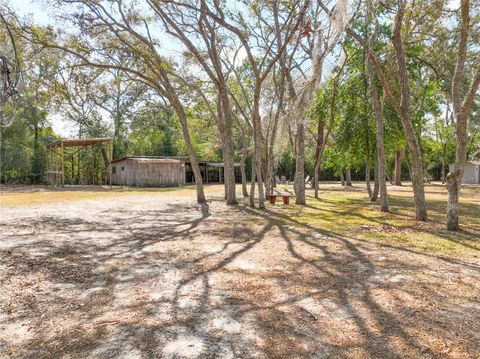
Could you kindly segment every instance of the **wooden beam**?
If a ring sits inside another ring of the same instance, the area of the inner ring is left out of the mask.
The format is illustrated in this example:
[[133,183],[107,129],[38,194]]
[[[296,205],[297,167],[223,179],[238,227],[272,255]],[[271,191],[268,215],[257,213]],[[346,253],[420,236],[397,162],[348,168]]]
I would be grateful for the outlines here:
[[110,190],[112,187],[112,170],[113,152],[113,142],[114,141],[110,140],[110,155],[109,172],[109,182]]
[[64,186],[64,149],[63,140],[61,143],[61,182],[63,188]]

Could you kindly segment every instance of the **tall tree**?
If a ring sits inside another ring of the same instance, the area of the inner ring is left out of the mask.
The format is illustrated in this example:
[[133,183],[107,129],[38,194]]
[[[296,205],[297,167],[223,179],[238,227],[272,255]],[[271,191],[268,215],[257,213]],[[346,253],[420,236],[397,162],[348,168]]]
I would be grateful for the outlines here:
[[453,109],[453,115],[455,119],[456,154],[454,168],[446,177],[446,184],[448,192],[447,217],[447,226],[448,230],[455,231],[459,230],[459,200],[461,181],[464,172],[464,168],[467,158],[467,127],[471,109],[480,84],[480,63],[476,59],[476,63],[473,67],[473,78],[468,87],[465,86],[464,80],[467,55],[468,40],[470,28],[470,0],[461,0],[460,7],[460,13],[459,28],[460,36],[457,55],[457,59],[451,87],[451,94]]
[[[382,103],[379,92],[378,93],[377,81],[373,62],[371,57],[367,55],[367,67],[368,77],[370,96],[375,115],[376,131],[376,178],[380,194],[380,212],[389,212],[388,203],[385,164],[384,135],[384,123]],[[369,43],[368,47],[372,49],[374,43],[378,26],[375,24],[373,33],[369,37],[368,41]],[[367,6],[367,26],[370,25],[372,6],[371,1],[369,0]]]

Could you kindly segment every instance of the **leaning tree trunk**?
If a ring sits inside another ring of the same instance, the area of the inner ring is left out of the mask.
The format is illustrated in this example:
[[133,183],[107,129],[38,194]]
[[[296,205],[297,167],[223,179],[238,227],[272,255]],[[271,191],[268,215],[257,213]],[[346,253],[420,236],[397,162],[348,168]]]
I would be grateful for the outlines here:
[[181,125],[185,144],[194,176],[197,196],[197,203],[205,203],[206,199],[204,194],[203,183],[200,167],[197,160],[193,147],[191,143],[189,134],[188,130],[184,124],[182,120],[180,120]]
[[189,155],[190,162],[194,176],[196,188],[197,198],[197,203],[205,203],[206,199],[204,194],[203,183],[201,172],[197,159],[195,152],[192,145],[188,127],[188,123],[187,118],[182,105],[176,96],[174,95],[175,91],[169,82],[165,81],[166,90],[171,94],[169,99],[172,106],[177,114],[182,130],[183,137],[188,155]]
[[411,153],[411,172],[412,184],[414,195],[414,202],[416,215],[416,219],[422,221],[427,221],[427,214],[424,185],[424,172],[421,149],[412,124],[410,102],[411,98],[408,74],[405,56],[401,34],[401,29],[405,11],[406,3],[399,3],[397,13],[395,17],[395,23],[393,31],[392,42],[396,54],[397,70],[401,91],[400,103],[396,108],[404,128],[407,142]]
[[302,205],[306,204],[305,183],[304,170],[305,141],[305,131],[304,122],[302,118],[297,124],[296,157],[296,169],[294,179],[294,187],[296,199],[296,204]]
[[346,170],[345,176],[346,178],[346,185],[351,187],[352,185],[351,174],[351,170],[349,166]]
[[394,185],[397,186],[401,186],[402,184],[401,180],[402,168],[402,163],[404,159],[405,155],[405,150],[403,147],[401,150],[397,150],[395,154],[394,175]]

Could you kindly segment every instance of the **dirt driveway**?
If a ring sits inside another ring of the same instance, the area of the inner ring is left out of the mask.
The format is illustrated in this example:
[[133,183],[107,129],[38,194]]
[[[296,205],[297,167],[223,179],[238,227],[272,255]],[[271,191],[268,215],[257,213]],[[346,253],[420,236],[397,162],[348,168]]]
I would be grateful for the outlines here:
[[220,194],[206,206],[195,205],[192,196],[178,195],[174,192],[116,195],[1,208],[0,224],[0,358],[346,358],[479,358],[480,328],[480,264],[358,241],[351,237],[291,222],[275,207],[263,212],[253,210],[244,205],[228,207],[222,203]]

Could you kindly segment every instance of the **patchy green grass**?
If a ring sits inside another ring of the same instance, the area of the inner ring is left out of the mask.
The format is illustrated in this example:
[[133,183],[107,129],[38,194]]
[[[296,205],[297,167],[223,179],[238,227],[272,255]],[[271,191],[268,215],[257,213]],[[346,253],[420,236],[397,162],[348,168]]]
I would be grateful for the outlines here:
[[[353,187],[348,188],[335,184],[322,184],[318,200],[313,197],[313,191],[308,190],[307,206],[290,205],[286,206],[279,204],[267,207],[279,216],[277,220],[307,229],[329,232],[347,238],[404,248],[430,253],[457,255],[467,255],[477,259],[480,254],[480,186],[463,186],[461,196],[461,218],[462,232],[448,232],[445,227],[447,192],[443,185],[437,183],[426,186],[427,203],[429,214],[429,222],[419,222],[414,219],[414,211],[411,188],[408,184],[402,187],[388,186],[390,213],[382,213],[378,211],[378,204],[369,201],[363,184],[355,183]],[[36,205],[94,199],[106,199],[133,195],[194,197],[196,188],[191,185],[178,188],[139,188],[91,186],[67,186],[62,189],[54,189],[46,187],[26,188],[0,194],[0,206],[10,207]],[[221,193],[224,185],[206,185],[205,192],[210,198]],[[280,186],[279,190],[293,192],[292,186]]]
[[332,233],[343,237],[365,241],[430,253],[458,255],[466,255],[478,258],[480,254],[480,186],[466,186],[462,187],[461,208],[461,222],[462,230],[458,232],[448,232],[445,227],[447,193],[445,188],[440,184],[434,184],[426,186],[427,205],[429,216],[429,222],[420,222],[415,220],[411,186],[395,187],[389,186],[389,199],[390,213],[383,213],[379,212],[377,203],[373,203],[368,200],[365,189],[359,185],[349,188],[342,188],[337,185],[322,185],[318,200],[313,197],[313,192],[309,194],[306,206],[274,206],[275,210],[282,214],[282,220],[298,226]]

